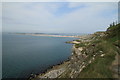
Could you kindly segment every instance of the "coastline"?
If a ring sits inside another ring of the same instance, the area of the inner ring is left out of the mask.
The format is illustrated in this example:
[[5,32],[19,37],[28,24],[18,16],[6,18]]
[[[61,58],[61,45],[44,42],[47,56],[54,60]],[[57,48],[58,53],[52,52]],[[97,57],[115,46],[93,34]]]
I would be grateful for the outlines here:
[[[109,30],[108,30],[104,32],[98,32],[88,35],[80,36],[79,39],[71,41],[67,41],[66,43],[68,43],[73,44],[72,49],[72,55],[71,55],[69,60],[67,61],[65,61],[61,64],[53,66],[50,70],[49,68],[45,73],[37,74],[39,75],[34,75],[29,78],[29,80],[35,80],[47,78],[81,78],[119,78],[115,76],[119,76],[119,71],[116,65],[120,65],[120,63],[117,62],[118,58],[117,59],[119,52],[117,50],[119,46],[118,43],[115,47],[115,41],[110,41],[111,37],[110,36],[113,32]],[[109,35],[108,34],[106,33],[109,33]],[[118,35],[117,33],[116,36]],[[119,28],[118,26],[117,28]],[[117,42],[117,39],[116,40]]]
[[16,33],[14,34],[21,35],[26,35],[37,36],[41,36],[54,37],[64,37],[77,38],[82,38],[83,36],[87,36],[85,35],[79,35],[81,36],[77,35],[72,36],[64,35],[58,35],[46,34],[41,34],[29,33]]
[[[79,39],[71,41],[67,41],[66,43],[71,44],[73,44],[72,49],[72,54],[71,52],[72,56],[71,54],[70,59],[67,60],[62,62],[61,64],[56,64],[58,65],[53,66],[50,68],[46,70],[46,72],[36,75],[37,74],[30,74],[32,75],[28,78],[31,80],[35,80],[39,78],[61,78],[61,76],[60,75],[65,72],[67,68],[71,66],[71,63],[74,57],[74,56],[79,55],[84,56],[82,57],[86,57],[86,55],[82,55],[81,52],[83,50],[82,47],[79,48],[80,54],[77,54],[73,53],[75,49],[76,49],[75,44],[79,44],[80,43],[79,40],[83,41],[87,41],[87,39],[92,37],[92,35],[85,35],[83,36],[79,36]],[[81,72],[83,68],[86,68],[84,67],[86,66],[82,65],[80,70]],[[81,63],[84,64],[84,63],[85,62]],[[35,36],[37,35],[32,35]],[[49,36],[51,36],[50,34]]]

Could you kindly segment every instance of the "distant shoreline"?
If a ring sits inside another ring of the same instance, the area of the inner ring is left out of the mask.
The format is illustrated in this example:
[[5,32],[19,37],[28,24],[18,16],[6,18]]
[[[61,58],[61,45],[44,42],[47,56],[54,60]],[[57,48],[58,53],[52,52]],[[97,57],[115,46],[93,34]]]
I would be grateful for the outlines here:
[[62,35],[58,35],[46,34],[41,34],[29,33],[14,33],[20,35],[25,35],[38,36],[42,36],[55,37],[65,37],[76,38],[80,38],[82,36],[75,35],[77,36],[72,36]]

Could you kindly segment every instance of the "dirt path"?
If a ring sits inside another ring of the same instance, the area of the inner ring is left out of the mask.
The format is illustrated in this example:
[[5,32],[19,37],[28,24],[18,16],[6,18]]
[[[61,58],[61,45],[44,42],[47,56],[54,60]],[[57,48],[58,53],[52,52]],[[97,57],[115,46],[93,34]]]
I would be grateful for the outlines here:
[[115,59],[112,64],[111,68],[113,72],[113,77],[116,78],[120,78],[120,61],[119,63],[120,56],[117,52],[115,58]]

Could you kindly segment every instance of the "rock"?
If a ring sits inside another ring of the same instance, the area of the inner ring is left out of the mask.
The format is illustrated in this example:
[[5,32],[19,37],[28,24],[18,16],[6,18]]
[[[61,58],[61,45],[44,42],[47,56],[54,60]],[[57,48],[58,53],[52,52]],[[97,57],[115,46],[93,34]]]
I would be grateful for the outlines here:
[[106,55],[104,54],[99,55],[102,57]]
[[98,51],[101,53],[103,53],[103,51]]

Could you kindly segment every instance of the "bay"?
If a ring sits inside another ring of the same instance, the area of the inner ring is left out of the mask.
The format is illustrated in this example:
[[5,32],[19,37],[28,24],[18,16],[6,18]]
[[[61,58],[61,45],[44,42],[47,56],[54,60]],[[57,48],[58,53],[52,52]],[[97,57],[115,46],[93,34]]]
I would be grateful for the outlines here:
[[71,56],[71,50],[72,46],[73,45],[64,43],[67,41],[71,41],[75,39],[75,38],[52,37],[36,36],[24,35],[20,35],[14,34],[4,33],[2,39],[2,77],[5,78],[25,78],[29,77],[31,73],[36,74],[42,72],[51,66],[55,65],[62,62],[63,61],[69,59],[67,58]]

